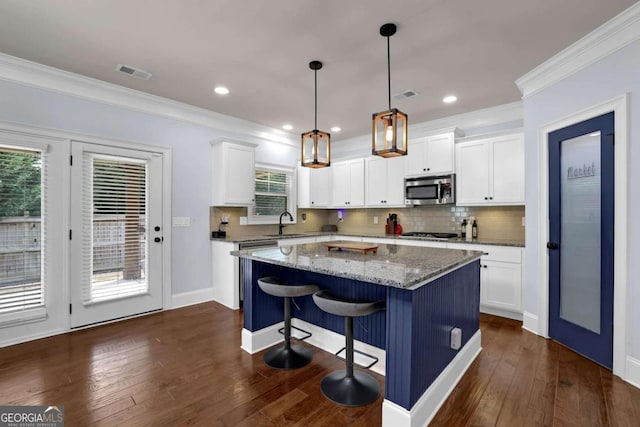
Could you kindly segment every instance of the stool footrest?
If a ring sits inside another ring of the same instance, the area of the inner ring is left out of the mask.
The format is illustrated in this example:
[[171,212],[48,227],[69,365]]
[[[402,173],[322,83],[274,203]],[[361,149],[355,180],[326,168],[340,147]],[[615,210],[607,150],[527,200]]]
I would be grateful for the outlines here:
[[[354,353],[357,353],[373,360],[373,362],[368,365],[364,365],[360,363],[359,363],[354,360],[354,364],[364,369],[369,369],[377,363],[378,363],[379,359],[375,356],[369,354],[356,349],[354,349]],[[347,359],[339,354],[343,352],[344,350],[346,353],[346,347],[342,347],[339,351],[335,353],[335,355],[338,359],[345,360]]]
[[[294,329],[301,332],[306,335],[300,337],[296,337],[292,333],[291,338],[297,341],[304,341],[313,335],[308,331],[299,328],[295,326],[291,325],[291,329]],[[284,327],[277,330],[280,334],[284,335]]]

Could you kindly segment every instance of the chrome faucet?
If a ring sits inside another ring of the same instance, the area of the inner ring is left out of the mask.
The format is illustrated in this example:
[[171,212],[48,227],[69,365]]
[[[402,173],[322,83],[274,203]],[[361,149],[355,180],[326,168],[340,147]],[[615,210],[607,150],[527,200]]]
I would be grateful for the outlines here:
[[290,219],[291,222],[295,221],[291,213],[287,211],[285,211],[280,215],[279,222],[279,230],[278,234],[281,235],[283,234],[283,230],[285,226],[285,225],[282,224],[282,220],[283,216],[288,215]]

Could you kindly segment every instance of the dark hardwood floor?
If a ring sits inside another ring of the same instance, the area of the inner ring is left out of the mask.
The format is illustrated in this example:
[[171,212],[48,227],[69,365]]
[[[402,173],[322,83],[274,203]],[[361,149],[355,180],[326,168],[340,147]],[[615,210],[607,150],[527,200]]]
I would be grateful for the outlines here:
[[[333,405],[320,394],[319,383],[324,375],[344,365],[332,355],[311,347],[315,358],[310,365],[296,371],[277,371],[262,364],[262,353],[251,356],[240,349],[241,314],[214,303],[206,303],[0,349],[0,405],[64,405],[66,426],[102,425],[107,426],[172,426],[191,425],[214,426],[373,426],[380,425],[382,397],[367,407],[350,408]],[[483,350],[431,423],[436,426],[640,426],[640,391],[616,378],[608,371],[557,344],[521,330],[521,323],[482,314],[481,321]],[[376,376],[383,387],[384,377]]]

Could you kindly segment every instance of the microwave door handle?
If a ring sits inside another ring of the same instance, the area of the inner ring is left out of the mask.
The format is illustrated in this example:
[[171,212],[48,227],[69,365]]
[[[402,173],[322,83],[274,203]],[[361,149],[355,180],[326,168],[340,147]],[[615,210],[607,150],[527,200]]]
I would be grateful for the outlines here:
[[442,182],[438,182],[437,185],[437,198],[438,200],[442,200],[443,196],[443,187]]

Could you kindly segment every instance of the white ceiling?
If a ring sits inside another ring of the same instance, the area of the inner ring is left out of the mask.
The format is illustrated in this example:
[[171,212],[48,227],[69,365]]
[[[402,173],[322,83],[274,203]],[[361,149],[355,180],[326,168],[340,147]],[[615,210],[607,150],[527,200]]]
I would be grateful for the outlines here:
[[[321,60],[325,65],[318,73],[318,128],[327,131],[337,124],[343,131],[331,134],[333,141],[370,133],[371,114],[387,109],[386,39],[379,35],[379,27],[388,21],[397,24],[398,32],[391,39],[392,94],[413,88],[420,96],[391,103],[408,115],[411,124],[520,100],[520,95],[513,81],[633,4],[635,0],[372,0],[276,0],[268,1],[208,0],[5,0],[0,3],[0,52],[277,128],[290,122],[295,134],[313,129],[313,73],[308,67],[309,60]],[[114,71],[117,64],[126,64],[154,74],[147,82]],[[212,93],[218,83],[227,86],[232,93],[223,97]],[[458,103],[445,106],[441,100],[446,94],[457,94]]]

